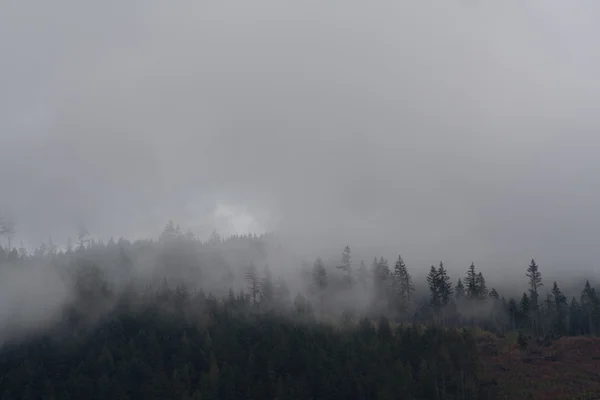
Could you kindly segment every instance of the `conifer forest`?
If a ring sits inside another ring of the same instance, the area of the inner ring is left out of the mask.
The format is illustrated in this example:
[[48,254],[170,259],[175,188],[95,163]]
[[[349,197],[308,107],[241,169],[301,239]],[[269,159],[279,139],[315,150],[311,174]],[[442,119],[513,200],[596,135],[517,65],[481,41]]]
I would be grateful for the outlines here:
[[472,264],[466,267],[463,276],[452,282],[443,263],[431,266],[425,282],[414,282],[412,269],[400,256],[391,262],[379,256],[369,263],[354,260],[349,245],[342,249],[338,263],[326,263],[319,257],[311,263],[299,258],[293,268],[285,270],[270,264],[285,252],[272,234],[222,237],[215,233],[208,241],[200,241],[190,232],[184,234],[170,221],[159,240],[98,242],[81,232],[78,243],[59,250],[49,240],[29,255],[25,249],[0,250],[0,263],[4,277],[41,266],[59,277],[68,298],[49,309],[45,324],[35,325],[17,320],[3,327],[0,354],[0,391],[3,399],[401,399],[484,399],[517,398],[486,372],[485,339],[510,344],[516,362],[533,362],[536,346],[576,337],[592,338],[600,333],[600,299],[589,281],[576,294],[565,295],[557,282],[544,282],[543,268],[532,259],[522,270],[529,289],[519,297],[506,297]]
[[600,400],[600,77],[600,1],[352,0],[233,0],[167,1],[163,0],[43,1],[0,0],[0,400]]

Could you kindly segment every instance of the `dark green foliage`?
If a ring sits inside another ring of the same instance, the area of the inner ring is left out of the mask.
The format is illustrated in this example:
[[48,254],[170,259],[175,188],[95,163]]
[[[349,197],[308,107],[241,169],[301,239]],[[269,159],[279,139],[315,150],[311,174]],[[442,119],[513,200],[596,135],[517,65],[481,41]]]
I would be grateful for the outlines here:
[[[250,302],[218,301],[211,296],[185,297],[182,311],[163,312],[153,305],[134,311],[126,304],[106,316],[102,322],[86,335],[79,334],[80,324],[64,320],[55,330],[21,343],[9,344],[0,355],[0,395],[6,398],[35,399],[49,398],[72,399],[316,399],[358,398],[365,399],[427,398],[433,393],[443,394],[446,399],[478,399],[477,354],[475,342],[468,332],[455,330],[403,328],[393,330],[387,318],[381,317],[376,327],[366,318],[356,326],[339,330],[327,325],[302,323],[271,313],[255,312]],[[168,298],[176,300],[173,292]]]
[[398,312],[403,312],[410,308],[412,303],[412,295],[415,289],[412,283],[412,278],[401,256],[398,256],[398,260],[396,262],[393,274],[394,284],[394,295],[396,308]]
[[474,263],[471,264],[467,272],[467,275],[465,279],[466,287],[466,294],[469,299],[475,299],[478,297],[477,276]]
[[539,287],[543,285],[542,280],[541,273],[539,272],[539,268],[535,261],[532,258],[530,265],[528,266],[526,275],[529,279],[529,289],[530,297],[531,301],[530,306],[533,310],[537,310],[539,304],[538,298],[539,296],[538,291]]
[[353,285],[352,284],[352,272],[351,251],[349,246],[346,246],[343,251],[341,258],[340,265],[335,267],[339,269],[345,273],[345,278],[349,286]]
[[[474,337],[461,327],[480,328],[500,334],[519,330],[518,343],[525,348],[528,340],[565,335],[600,335],[600,299],[590,281],[570,304],[556,282],[540,302],[541,272],[533,259],[527,271],[529,290],[520,298],[502,298],[493,287],[488,294],[486,280],[473,264],[453,289],[445,265],[432,266],[427,281],[430,290],[416,290],[403,259],[399,256],[392,272],[385,258],[375,258],[370,272],[362,261],[353,276],[346,267],[351,266],[350,247],[343,250],[340,269],[318,258],[312,266],[307,262],[284,279],[278,266],[258,270],[254,265],[265,265],[265,242],[255,236],[222,238],[216,234],[202,244],[191,234],[183,234],[175,224],[168,223],[159,242],[110,241],[107,246],[81,235],[78,250],[57,251],[50,240],[31,255],[0,249],[0,268],[21,268],[43,261],[67,278],[75,299],[60,310],[61,320],[42,335],[6,345],[0,353],[0,398],[37,398],[74,399],[84,398],[269,399],[346,398],[478,399],[477,356]],[[136,285],[135,271],[141,260],[157,260],[157,269],[144,290]],[[202,287],[214,293],[205,296]],[[234,249],[231,255],[221,249]]]
[[485,301],[488,296],[488,291],[487,287],[486,282],[481,272],[476,272],[474,263],[472,263],[468,269],[467,274],[465,278],[466,288],[466,295],[469,300],[475,301]]
[[444,267],[441,261],[437,269],[432,265],[427,279],[429,287],[431,299],[431,304],[434,310],[438,310],[442,307],[447,306],[452,298],[453,291],[450,279],[445,268]]

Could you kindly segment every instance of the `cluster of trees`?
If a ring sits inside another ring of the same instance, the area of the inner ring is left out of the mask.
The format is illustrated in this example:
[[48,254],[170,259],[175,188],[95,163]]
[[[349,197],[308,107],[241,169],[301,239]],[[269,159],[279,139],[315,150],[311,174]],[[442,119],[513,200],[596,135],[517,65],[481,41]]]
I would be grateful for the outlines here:
[[0,247],[0,263],[16,268],[20,265],[51,260],[52,267],[73,272],[83,263],[92,264],[117,280],[140,280],[133,271],[133,264],[146,264],[142,267],[153,272],[150,283],[160,283],[165,277],[175,284],[184,283],[192,289],[198,288],[222,297],[231,289],[236,293],[243,293],[255,308],[270,309],[275,305],[281,309],[289,309],[293,303],[301,304],[320,318],[334,320],[342,314],[346,316],[365,315],[375,319],[382,315],[399,322],[436,323],[448,326],[475,325],[500,333],[516,329],[534,335],[559,335],[600,334],[600,297],[588,281],[581,292],[567,297],[555,281],[545,292],[540,268],[533,259],[525,271],[529,289],[519,298],[505,298],[494,288],[489,289],[483,274],[471,263],[464,276],[453,283],[443,263],[431,267],[424,283],[415,283],[403,258],[399,255],[392,268],[384,257],[374,258],[369,269],[363,260],[355,269],[350,246],[344,247],[339,262],[326,264],[320,257],[311,265],[298,261],[295,269],[283,276],[277,268],[275,275],[267,263],[267,252],[276,253],[280,246],[272,245],[273,235],[245,235],[222,238],[215,232],[207,241],[201,241],[189,231],[185,233],[170,220],[158,241],[146,240],[132,242],[122,239],[105,243],[91,239],[88,230],[80,226],[75,250],[70,244],[61,250],[50,239],[29,254],[25,251]]
[[498,333],[517,331],[534,336],[600,335],[600,298],[589,281],[576,296],[567,297],[555,281],[546,291],[539,266],[533,259],[524,272],[529,289],[519,297],[505,298],[494,288],[489,289],[485,277],[472,263],[454,285],[443,263],[431,267],[424,282],[415,282],[401,255],[391,267],[384,257],[375,258],[369,268],[362,260],[355,269],[349,245],[344,248],[338,262],[287,260],[294,268],[269,268],[283,251],[272,235],[246,235],[223,238],[215,233],[204,242],[170,222],[159,239],[130,242],[123,239],[106,243],[93,240],[85,228],[80,229],[75,249],[70,244],[61,250],[49,240],[31,253],[0,247],[0,267],[21,270],[41,265],[57,271],[72,288],[74,300],[63,307],[53,330],[30,336],[17,336],[0,351],[0,394],[3,399],[20,398],[279,398],[310,398],[337,397],[358,398],[427,398],[480,398],[477,357],[470,328],[478,327]]
[[[173,288],[167,285],[141,292],[133,288],[97,325],[92,326],[85,310],[67,309],[55,328],[27,340],[6,345],[0,354],[0,396],[4,399],[311,399],[333,398],[382,399],[488,399],[491,395],[481,389],[476,343],[471,331],[463,329],[393,325],[383,316],[377,322],[364,318],[351,326],[342,327],[306,321],[306,310],[299,306],[286,316],[265,309],[259,312],[247,296],[232,293],[220,300],[203,292],[190,293],[181,286]],[[107,301],[116,294],[108,290],[96,290],[93,296],[77,299],[91,307],[91,303]]]

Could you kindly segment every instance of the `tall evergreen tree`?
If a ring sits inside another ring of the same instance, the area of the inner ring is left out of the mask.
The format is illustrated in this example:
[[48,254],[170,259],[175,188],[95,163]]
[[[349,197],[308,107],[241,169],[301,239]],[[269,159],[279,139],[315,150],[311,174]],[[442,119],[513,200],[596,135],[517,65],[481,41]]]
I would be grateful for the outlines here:
[[438,276],[438,272],[435,267],[432,265],[429,273],[426,279],[429,287],[430,295],[430,304],[436,311],[440,308],[441,304],[441,293]]
[[530,305],[531,311],[532,325],[534,333],[538,334],[540,333],[541,325],[540,327],[541,321],[539,303],[539,295],[538,290],[542,285],[542,277],[539,268],[534,259],[532,259],[530,265],[528,266],[526,275],[529,279]]
[[472,262],[467,272],[465,280],[466,288],[466,297],[471,300],[477,299],[478,295],[477,274],[475,270],[475,266]]
[[566,297],[559,288],[556,281],[553,284],[552,292],[554,321],[553,322],[553,329],[557,334],[562,335],[566,334],[567,328],[566,314],[567,312],[567,301]]
[[485,301],[488,297],[488,291],[487,287],[486,282],[481,272],[479,272],[476,276],[476,299],[481,301]]
[[437,272],[438,276],[441,303],[445,306],[451,301],[453,292],[451,281],[444,266],[442,262],[440,262]]
[[591,334],[595,334],[599,333],[600,311],[600,300],[594,288],[593,289],[588,281],[587,280],[581,295],[580,302],[582,315],[585,320],[585,325],[586,333]]
[[412,284],[412,279],[401,256],[399,255],[395,265],[393,276],[395,289],[397,307],[401,311],[408,309],[410,305],[414,288]]
[[260,281],[257,269],[254,263],[250,263],[250,264],[247,268],[245,276],[247,282],[248,288],[249,293],[253,304],[257,304],[259,298],[260,290]]
[[352,274],[351,251],[349,246],[346,246],[342,253],[340,265],[335,267],[341,270],[346,274],[345,278],[349,286],[353,285],[352,284]]
[[539,267],[536,263],[534,259],[532,259],[530,265],[528,266],[526,275],[529,279],[529,290],[533,308],[537,307],[538,295],[538,291],[539,287],[543,286],[541,273],[539,271]]
[[584,331],[583,327],[582,314],[580,305],[575,297],[573,297],[569,309],[569,334],[573,336],[582,334]]

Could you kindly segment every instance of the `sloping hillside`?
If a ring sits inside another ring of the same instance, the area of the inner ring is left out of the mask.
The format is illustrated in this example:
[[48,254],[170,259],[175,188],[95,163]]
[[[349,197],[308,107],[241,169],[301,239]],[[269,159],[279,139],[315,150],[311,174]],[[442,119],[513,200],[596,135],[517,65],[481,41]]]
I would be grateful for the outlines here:
[[586,399],[600,399],[600,338],[576,337],[564,337],[553,342],[545,342],[529,340],[524,350],[516,344],[515,335],[500,339],[488,334],[482,334],[477,337],[483,364],[483,377],[487,384],[495,388],[499,399],[581,400]]

